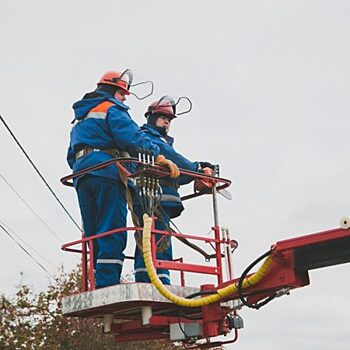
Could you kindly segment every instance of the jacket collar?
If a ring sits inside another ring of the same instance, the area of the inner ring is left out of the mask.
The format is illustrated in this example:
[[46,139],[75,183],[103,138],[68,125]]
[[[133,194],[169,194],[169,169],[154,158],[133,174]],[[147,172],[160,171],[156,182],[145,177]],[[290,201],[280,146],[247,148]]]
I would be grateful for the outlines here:
[[107,100],[114,103],[120,107],[125,110],[127,110],[130,108],[122,102],[113,97],[112,95],[106,92],[102,91],[98,91],[98,92],[104,100],[104,101]]
[[158,132],[153,126],[153,125],[148,124],[144,124],[141,128],[141,129],[146,131],[155,136],[161,139],[163,139],[171,146],[172,146],[174,142],[174,138],[168,135],[165,137]]
[[91,109],[95,107],[101,103],[105,101],[109,101],[113,103],[123,110],[127,111],[130,108],[124,104],[120,101],[116,99],[111,95],[102,91],[94,92],[86,94],[82,99],[78,101],[73,104],[73,109],[75,113],[75,119],[79,120],[84,118]]

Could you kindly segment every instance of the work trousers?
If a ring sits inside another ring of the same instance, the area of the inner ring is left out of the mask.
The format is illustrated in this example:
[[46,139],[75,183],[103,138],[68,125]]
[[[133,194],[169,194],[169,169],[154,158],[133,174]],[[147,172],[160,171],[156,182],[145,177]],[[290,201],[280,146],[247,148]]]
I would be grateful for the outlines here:
[[[136,244],[134,260],[135,280],[137,282],[142,282],[151,283],[149,278],[146,270],[142,253]],[[172,251],[171,240],[169,236],[165,237],[160,234],[156,234],[156,243],[161,239],[160,246],[164,243],[166,243],[167,248],[163,251],[157,252],[156,257],[160,260],[166,260],[168,261],[173,259],[173,255]],[[164,285],[170,285],[170,277],[169,270],[165,269],[157,269],[157,274]],[[155,227],[160,230],[169,231],[168,227],[169,223],[169,218],[163,214],[163,217],[156,221]],[[143,221],[142,217],[143,213],[140,205],[134,205],[134,210],[140,221],[140,225],[143,226]]]
[[[125,227],[127,214],[125,188],[123,184],[119,181],[96,176],[86,175],[80,178],[76,187],[82,217],[84,233],[86,237],[103,233],[110,230]],[[112,285],[119,283],[124,259],[124,252],[127,240],[127,232],[123,231],[118,233],[113,234],[94,240],[93,249],[93,258],[95,273],[95,287],[99,288]]]

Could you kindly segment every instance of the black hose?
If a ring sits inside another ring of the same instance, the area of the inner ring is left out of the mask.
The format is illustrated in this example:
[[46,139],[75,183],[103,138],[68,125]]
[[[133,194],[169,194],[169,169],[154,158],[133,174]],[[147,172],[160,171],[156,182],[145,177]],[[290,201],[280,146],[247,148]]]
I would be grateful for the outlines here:
[[248,303],[243,294],[243,284],[244,280],[251,269],[258,263],[262,260],[272,254],[272,250],[269,250],[256,259],[245,269],[240,277],[237,287],[238,294],[239,298],[245,306],[250,307],[248,308],[258,309],[265,305],[276,297],[276,293],[266,298],[266,299],[259,303],[253,304]]
[[204,291],[199,291],[189,295],[184,298],[188,299],[192,299],[198,296],[206,295],[217,294],[217,290],[202,290]]
[[[199,291],[189,295],[184,298],[188,299],[192,299],[198,296],[206,295],[217,294],[217,291],[215,290],[202,290],[204,291]],[[183,311],[183,307],[179,307],[179,315],[180,313],[182,317],[192,320],[200,320],[203,318],[201,317],[197,317],[188,315]]]

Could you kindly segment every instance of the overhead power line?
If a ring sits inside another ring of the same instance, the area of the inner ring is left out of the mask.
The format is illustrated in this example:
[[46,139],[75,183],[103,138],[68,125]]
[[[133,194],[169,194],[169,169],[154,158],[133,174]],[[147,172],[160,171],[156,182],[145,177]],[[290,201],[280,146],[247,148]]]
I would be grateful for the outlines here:
[[61,244],[61,241],[57,234],[51,229],[48,225],[34,210],[25,200],[16,190],[6,179],[1,173],[0,176],[3,180],[8,186],[16,195],[25,205],[34,215],[52,234]]
[[45,267],[30,254],[27,249],[23,247],[23,245],[17,241],[5,227],[0,223],[0,228],[16,243],[31,259],[44,271],[51,277],[55,279],[55,278]]
[[7,225],[4,222],[0,221],[0,224],[4,227],[15,237],[19,240],[25,245],[38,255],[44,260],[57,270],[60,268],[45,256],[20,237],[19,235],[15,233],[13,229],[12,229]]
[[14,134],[1,115],[0,114],[0,119],[3,124],[10,134],[27,159],[30,163],[36,172],[54,197],[61,207],[69,217],[70,219],[75,225],[79,230],[82,233],[82,229],[74,219],[55,193],[36,166],[22,146]]

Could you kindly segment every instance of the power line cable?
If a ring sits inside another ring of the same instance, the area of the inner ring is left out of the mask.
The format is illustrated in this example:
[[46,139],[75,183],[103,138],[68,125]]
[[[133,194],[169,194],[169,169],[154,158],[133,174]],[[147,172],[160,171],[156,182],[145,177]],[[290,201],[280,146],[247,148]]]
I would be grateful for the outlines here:
[[28,243],[25,241],[17,234],[7,225],[4,222],[0,221],[0,224],[4,227],[14,236],[24,244],[26,245],[33,251],[52,266],[57,269],[60,268],[48,259],[42,254]]
[[34,215],[52,234],[61,244],[61,241],[57,234],[51,229],[48,225],[34,210],[25,200],[16,190],[2,174],[0,174],[0,176],[2,179],[25,205]]
[[25,249],[11,234],[0,222],[0,228],[16,243],[31,259],[43,270],[51,277],[54,279],[56,278],[39,262]]
[[1,115],[0,114],[0,119],[3,124],[10,134],[27,159],[35,170],[48,189],[65,212],[69,217],[71,220],[79,230],[81,232],[83,232],[81,228],[71,215],[57,196],[53,190],[43,176],[29,156],[20,143],[14,134]]

